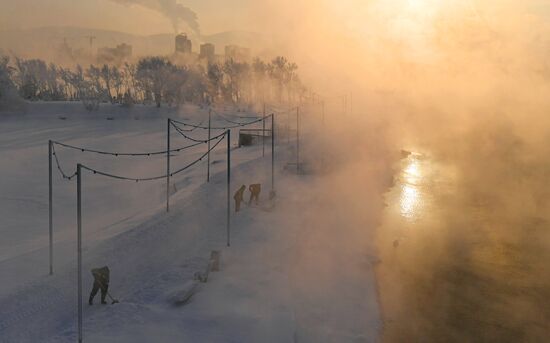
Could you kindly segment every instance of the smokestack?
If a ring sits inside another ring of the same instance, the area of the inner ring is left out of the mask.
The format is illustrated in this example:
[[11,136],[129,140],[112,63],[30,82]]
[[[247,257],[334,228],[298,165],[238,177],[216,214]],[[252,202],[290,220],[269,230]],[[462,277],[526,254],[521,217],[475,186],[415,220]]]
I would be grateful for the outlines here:
[[179,3],[175,0],[111,0],[111,1],[128,6],[135,5],[141,6],[155,11],[160,13],[170,20],[176,35],[179,32],[180,26],[183,21],[195,34],[200,35],[200,28],[197,15],[193,10]]

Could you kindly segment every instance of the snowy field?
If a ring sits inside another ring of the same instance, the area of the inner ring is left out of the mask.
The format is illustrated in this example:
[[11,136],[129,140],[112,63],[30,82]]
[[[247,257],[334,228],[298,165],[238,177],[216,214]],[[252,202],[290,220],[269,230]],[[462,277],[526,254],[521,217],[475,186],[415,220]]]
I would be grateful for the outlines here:
[[[232,136],[232,194],[243,184],[262,183],[261,205],[248,207],[232,217],[232,247],[225,247],[226,143],[222,142],[211,156],[211,182],[206,184],[206,165],[204,161],[173,178],[170,214],[165,212],[165,181],[136,182],[113,180],[86,172],[83,177],[83,244],[84,342],[377,342],[381,326],[372,265],[373,255],[368,233],[375,226],[380,205],[375,199],[371,204],[351,205],[331,197],[324,185],[350,176],[339,172],[324,176],[298,176],[283,169],[293,150],[283,142],[277,145],[276,186],[278,197],[273,205],[267,199],[271,177],[271,154],[268,143],[263,159],[261,146],[238,148],[236,131]],[[105,105],[98,114],[83,111],[80,104],[33,104],[26,115],[0,117],[0,215],[2,219],[0,249],[0,342],[75,342],[77,337],[76,204],[76,182],[63,179],[54,167],[54,276],[48,276],[48,139],[96,149],[123,152],[158,151],[166,148],[166,117],[201,123],[208,113],[195,107],[173,109],[136,106],[132,111]],[[163,175],[166,167],[165,157],[109,157],[55,147],[65,173],[72,174],[77,162],[111,173],[137,177]],[[99,295],[91,308],[86,302],[92,283],[90,268],[108,265],[111,270],[110,291],[121,303],[107,306],[98,305]],[[221,250],[221,271],[211,274],[207,283],[201,283],[188,305],[176,306],[173,297],[200,271],[206,269],[211,250]],[[172,171],[203,155],[206,147],[202,145],[172,156]],[[172,149],[190,144],[172,130]],[[189,134],[201,139],[206,138],[204,131],[197,130]],[[319,213],[329,212],[331,220],[320,220]],[[343,198],[357,189],[338,190]],[[237,114],[229,115],[234,121],[247,121]],[[365,219],[359,223],[346,221],[350,217]],[[213,125],[229,125],[217,117]]]

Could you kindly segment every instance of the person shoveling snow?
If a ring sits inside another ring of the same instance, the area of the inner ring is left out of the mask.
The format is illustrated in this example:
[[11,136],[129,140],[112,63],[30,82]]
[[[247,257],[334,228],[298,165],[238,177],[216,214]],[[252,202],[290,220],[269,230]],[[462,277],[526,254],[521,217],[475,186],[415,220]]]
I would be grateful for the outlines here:
[[250,198],[248,204],[249,206],[253,204],[252,203],[255,199],[255,204],[258,205],[259,203],[259,197],[261,190],[261,184],[251,184],[249,187],[250,194]]
[[109,267],[105,266],[101,268],[92,269],[91,272],[94,278],[93,288],[90,294],[89,301],[89,305],[93,305],[93,299],[100,289],[101,291],[101,304],[108,304],[105,300],[106,296],[109,295],[112,301],[112,304],[118,303],[118,300],[113,299],[109,293],[108,293],[108,289],[110,277],[110,272]]
[[234,196],[235,204],[235,212],[239,212],[240,210],[240,206],[243,201],[244,191],[246,190],[246,186],[244,185],[242,185],[237,191]]

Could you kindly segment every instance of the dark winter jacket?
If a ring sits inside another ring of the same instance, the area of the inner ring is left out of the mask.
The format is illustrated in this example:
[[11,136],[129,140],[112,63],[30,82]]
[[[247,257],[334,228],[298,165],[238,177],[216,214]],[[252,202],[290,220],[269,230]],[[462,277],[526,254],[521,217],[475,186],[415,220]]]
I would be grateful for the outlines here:
[[244,192],[246,189],[246,187],[244,185],[235,193],[234,198],[235,201],[243,201],[243,198]]
[[101,284],[101,285],[105,286],[109,284],[110,272],[109,268],[107,266],[100,268],[92,269],[91,272],[95,280]]
[[261,184],[251,184],[249,187],[249,191],[254,195],[258,195],[261,191]]

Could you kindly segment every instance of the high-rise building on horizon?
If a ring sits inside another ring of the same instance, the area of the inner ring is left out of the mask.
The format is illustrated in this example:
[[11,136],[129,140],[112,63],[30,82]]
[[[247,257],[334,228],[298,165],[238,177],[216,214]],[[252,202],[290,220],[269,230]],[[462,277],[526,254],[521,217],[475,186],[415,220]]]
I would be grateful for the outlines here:
[[200,57],[201,59],[205,59],[209,61],[211,61],[214,59],[215,55],[215,47],[213,44],[209,43],[205,43],[200,46]]
[[183,33],[179,34],[175,37],[175,52],[178,53],[191,53],[192,51],[192,43],[190,39],[188,39],[187,35]]

